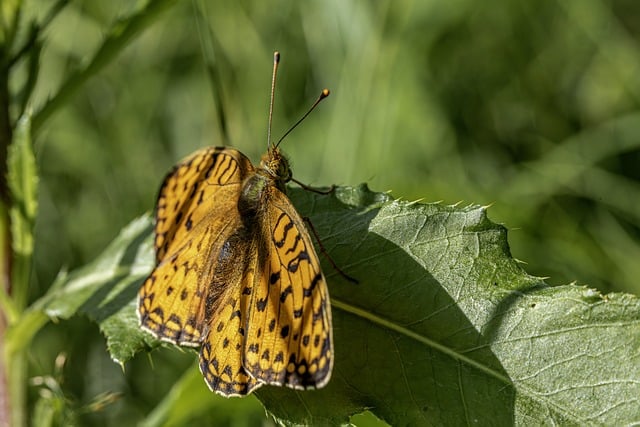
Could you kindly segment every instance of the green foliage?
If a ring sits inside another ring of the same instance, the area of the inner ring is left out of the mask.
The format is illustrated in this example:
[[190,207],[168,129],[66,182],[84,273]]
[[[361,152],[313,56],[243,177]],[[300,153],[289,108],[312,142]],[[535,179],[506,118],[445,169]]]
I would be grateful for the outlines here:
[[[447,2],[316,0],[306,2],[241,0],[237,2],[167,0],[96,2],[9,0],[0,2],[0,146],[9,154],[5,176],[13,199],[0,203],[0,264],[10,283],[0,282],[0,337],[9,377],[4,379],[15,405],[13,424],[180,425],[189,422],[254,425],[265,417],[256,399],[226,400],[211,395],[201,382],[191,353],[159,345],[135,328],[134,300],[137,284],[151,267],[148,216],[163,175],[179,158],[205,145],[230,143],[256,160],[264,150],[271,54],[276,47],[282,54],[274,123],[275,136],[298,118],[322,87],[330,87],[333,95],[283,143],[297,180],[314,184],[367,182],[404,198],[492,204],[492,215],[514,228],[508,240],[515,257],[528,261],[527,270],[560,285],[577,280],[601,290],[640,294],[639,128],[640,3],[622,0],[567,2],[451,1]],[[637,393],[637,299],[621,293],[606,294],[575,285],[551,287],[521,271],[509,254],[503,229],[487,220],[483,208],[405,203],[359,189],[342,188],[335,200],[294,192],[294,203],[313,220],[335,261],[363,282],[355,288],[330,274],[338,348],[336,371],[328,391],[304,393],[265,388],[258,395],[279,422],[340,420],[367,407],[371,412],[351,418],[358,426],[376,416],[394,423],[475,423],[503,409],[494,419],[523,425],[544,420],[581,424],[639,419],[630,405]],[[378,366],[392,366],[384,374],[408,379],[385,388]],[[313,409],[338,396],[343,400],[329,413]],[[310,409],[301,413],[281,402],[294,397]],[[139,352],[152,348],[153,367]],[[391,348],[396,364],[383,358]]]
[[121,364],[130,359],[138,351],[144,348],[146,335],[138,328],[131,328],[132,324],[137,324],[134,299],[140,286],[140,279],[148,275],[153,265],[151,238],[152,225],[150,217],[142,217],[132,222],[112,243],[98,259],[73,273],[60,275],[51,289],[36,305],[43,308],[48,316],[55,319],[67,319],[76,314],[84,314],[100,325],[101,332],[107,337],[107,347],[114,361]]
[[[391,425],[540,424],[547,422],[562,424],[628,424],[640,416],[635,398],[640,392],[638,365],[640,300],[625,294],[602,295],[592,289],[574,285],[551,287],[524,272],[510,255],[505,228],[488,220],[485,209],[477,206],[460,207],[394,201],[384,194],[371,192],[365,187],[340,187],[332,197],[295,190],[292,197],[301,214],[308,216],[323,238],[323,245],[338,264],[361,281],[357,286],[347,281],[325,264],[333,309],[336,356],[333,378],[325,389],[302,392],[267,386],[256,393],[270,414],[283,424],[334,425],[348,422],[351,415],[368,410]],[[126,363],[136,351],[160,344],[140,332],[135,312],[136,292],[151,269],[154,256],[150,242],[150,220],[144,217],[133,222],[94,263],[67,276],[44,305],[47,314],[66,317],[79,310],[97,321],[106,337],[112,359]],[[192,367],[172,390],[172,403],[205,390],[204,382]],[[164,405],[165,411],[155,413],[148,424],[161,424],[171,411]],[[190,401],[190,414],[207,407]]]

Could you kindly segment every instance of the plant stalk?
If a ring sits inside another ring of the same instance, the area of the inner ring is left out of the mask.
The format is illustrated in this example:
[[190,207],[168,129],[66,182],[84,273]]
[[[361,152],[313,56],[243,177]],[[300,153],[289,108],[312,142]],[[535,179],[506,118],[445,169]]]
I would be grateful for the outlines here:
[[[11,284],[11,247],[9,221],[8,213],[9,199],[7,180],[7,152],[12,136],[9,109],[8,68],[3,60],[0,69],[0,240],[0,285],[3,296],[10,298],[12,293]],[[0,426],[23,426],[22,413],[19,396],[21,387],[16,388],[16,382],[21,382],[25,379],[19,377],[24,374],[19,367],[12,363],[12,359],[15,355],[9,354],[6,350],[5,340],[10,319],[4,310],[0,310],[0,340],[3,344],[0,354]]]

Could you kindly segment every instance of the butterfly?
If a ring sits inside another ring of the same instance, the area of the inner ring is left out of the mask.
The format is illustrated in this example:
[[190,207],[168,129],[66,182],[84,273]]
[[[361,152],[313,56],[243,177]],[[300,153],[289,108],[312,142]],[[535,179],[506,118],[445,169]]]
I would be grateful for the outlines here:
[[[302,389],[323,387],[330,379],[334,359],[331,317],[327,284],[309,233],[302,218],[286,195],[285,184],[293,179],[288,161],[276,144],[270,143],[257,168],[243,153],[229,147],[210,147],[199,150],[176,165],[163,181],[157,201],[155,235],[156,266],[140,288],[138,299],[138,315],[141,328],[161,340],[184,346],[200,347],[199,366],[208,388],[224,396],[243,396],[266,384]],[[274,67],[271,103],[272,107],[278,55]]]

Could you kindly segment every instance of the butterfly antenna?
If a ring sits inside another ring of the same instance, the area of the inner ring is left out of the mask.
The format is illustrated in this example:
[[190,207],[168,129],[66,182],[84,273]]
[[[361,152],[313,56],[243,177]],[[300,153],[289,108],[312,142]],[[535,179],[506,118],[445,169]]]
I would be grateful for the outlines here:
[[274,54],[274,60],[272,76],[271,91],[269,108],[268,127],[268,149],[270,152],[271,146],[271,137],[272,121],[274,102],[275,95],[276,77],[279,63],[280,59],[280,54],[277,50]]
[[289,134],[309,115],[317,106],[322,100],[329,96],[330,92],[329,89],[324,88],[321,93],[317,99],[307,112],[282,136],[275,145],[275,147],[278,147],[282,140]]

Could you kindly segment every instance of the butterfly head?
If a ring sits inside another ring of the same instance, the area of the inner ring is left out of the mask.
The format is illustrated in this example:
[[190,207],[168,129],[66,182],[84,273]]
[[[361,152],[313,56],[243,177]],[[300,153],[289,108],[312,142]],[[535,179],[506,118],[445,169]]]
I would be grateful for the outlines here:
[[289,162],[285,155],[280,151],[278,147],[271,147],[269,151],[262,156],[260,164],[260,169],[264,170],[276,182],[276,186],[280,188],[284,188],[284,185],[292,179],[292,173],[289,164]]

